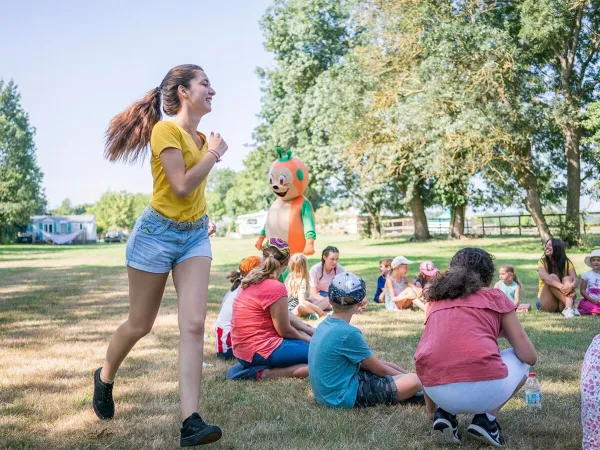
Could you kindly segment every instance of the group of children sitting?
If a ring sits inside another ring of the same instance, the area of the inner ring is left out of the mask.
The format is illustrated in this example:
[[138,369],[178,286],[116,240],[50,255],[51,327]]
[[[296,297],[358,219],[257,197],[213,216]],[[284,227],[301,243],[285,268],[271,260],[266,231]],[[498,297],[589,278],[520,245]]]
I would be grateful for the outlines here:
[[[467,431],[475,437],[495,446],[502,446],[504,442],[496,417],[499,410],[524,383],[530,366],[536,363],[536,353],[516,314],[517,304],[499,289],[490,288],[495,273],[493,257],[483,250],[475,248],[462,249],[452,258],[448,271],[442,275],[431,261],[421,263],[418,279],[413,283],[407,280],[409,260],[400,256],[389,262],[382,261],[382,273],[385,283],[379,283],[387,305],[401,309],[415,306],[426,311],[425,328],[415,354],[416,373],[410,373],[395,363],[381,360],[374,355],[360,330],[350,324],[352,317],[366,307],[367,295],[365,281],[338,265],[339,251],[329,246],[323,253],[321,261],[309,270],[304,255],[291,255],[286,242],[271,238],[263,241],[262,258],[250,257],[242,261],[238,271],[230,274],[233,284],[223,303],[217,324],[217,348],[219,356],[234,356],[238,362],[226,372],[230,380],[259,380],[282,377],[309,378],[315,400],[324,406],[348,408],[405,402],[425,404],[435,434],[441,443],[461,443],[456,413],[472,413],[474,417]],[[297,317],[307,315],[326,316],[315,329]],[[513,348],[500,352],[497,340],[505,337]],[[461,323],[462,333],[456,333],[456,323]],[[374,299],[381,301],[379,292]]]
[[[377,281],[377,287],[372,301],[378,303],[384,303],[387,310],[417,309],[426,310],[427,297],[424,291],[436,277],[440,276],[440,272],[432,261],[427,260],[420,263],[419,272],[412,283],[406,275],[412,262],[403,256],[398,256],[393,259],[384,258],[380,260],[379,265],[380,276]],[[521,303],[520,296],[521,285],[512,265],[506,264],[499,269],[499,281],[495,283],[494,288],[499,289],[513,302],[519,312],[526,312],[530,309],[530,305]]]

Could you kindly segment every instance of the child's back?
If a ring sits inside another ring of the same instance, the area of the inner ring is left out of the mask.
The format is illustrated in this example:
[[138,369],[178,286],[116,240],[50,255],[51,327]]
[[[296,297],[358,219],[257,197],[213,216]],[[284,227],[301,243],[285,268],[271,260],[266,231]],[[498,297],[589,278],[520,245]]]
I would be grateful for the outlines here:
[[359,329],[340,319],[329,317],[320,324],[313,334],[309,349],[309,378],[315,399],[318,403],[332,407],[352,408],[356,400],[359,383],[357,375],[360,369],[360,362],[372,355],[371,351]]

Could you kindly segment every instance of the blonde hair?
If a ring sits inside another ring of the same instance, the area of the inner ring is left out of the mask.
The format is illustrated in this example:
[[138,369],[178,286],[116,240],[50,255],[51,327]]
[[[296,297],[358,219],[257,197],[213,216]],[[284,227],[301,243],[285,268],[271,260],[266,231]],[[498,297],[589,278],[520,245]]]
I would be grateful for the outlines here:
[[510,264],[506,264],[501,266],[501,269],[505,269],[504,270],[513,274],[513,279],[520,287],[521,285],[521,284],[515,272],[514,266]]
[[241,286],[243,290],[254,284],[258,284],[267,279],[272,277],[275,272],[283,266],[287,266],[289,257],[285,255],[275,247],[270,246],[262,249],[263,259],[260,265],[252,270],[246,277],[242,279]]
[[305,255],[301,253],[295,253],[290,257],[289,266],[290,271],[287,279],[286,280],[286,287],[291,294],[297,294],[303,280],[307,284],[309,279],[308,261]]

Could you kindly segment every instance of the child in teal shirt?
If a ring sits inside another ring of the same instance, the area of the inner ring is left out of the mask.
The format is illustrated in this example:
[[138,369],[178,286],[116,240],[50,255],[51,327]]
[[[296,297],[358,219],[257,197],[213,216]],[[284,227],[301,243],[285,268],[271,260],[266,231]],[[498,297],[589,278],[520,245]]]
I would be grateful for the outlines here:
[[349,324],[352,317],[366,302],[366,287],[364,281],[352,273],[345,272],[337,275],[330,284],[329,297],[334,313],[322,322],[314,332],[309,348],[309,377],[315,400],[322,405],[342,408],[365,407],[381,404],[395,404],[403,400],[412,399],[421,389],[421,384],[415,373],[409,373],[395,364],[379,360],[372,352],[359,329]]

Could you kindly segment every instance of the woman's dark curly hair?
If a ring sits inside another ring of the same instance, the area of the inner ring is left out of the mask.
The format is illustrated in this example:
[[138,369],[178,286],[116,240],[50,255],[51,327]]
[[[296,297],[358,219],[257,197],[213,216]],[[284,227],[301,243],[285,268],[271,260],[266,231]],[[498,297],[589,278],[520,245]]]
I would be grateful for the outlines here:
[[426,291],[426,295],[430,301],[462,298],[474,293],[482,288],[490,285],[495,273],[494,261],[494,256],[483,250],[478,248],[464,248],[455,254],[450,262],[448,270],[441,276],[434,278],[430,286]]

